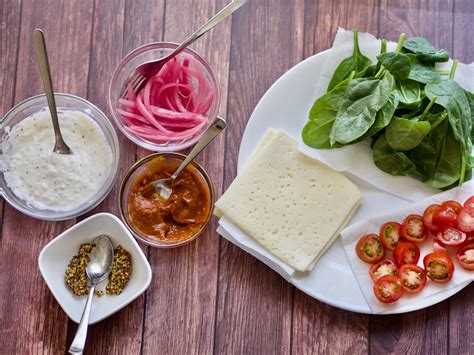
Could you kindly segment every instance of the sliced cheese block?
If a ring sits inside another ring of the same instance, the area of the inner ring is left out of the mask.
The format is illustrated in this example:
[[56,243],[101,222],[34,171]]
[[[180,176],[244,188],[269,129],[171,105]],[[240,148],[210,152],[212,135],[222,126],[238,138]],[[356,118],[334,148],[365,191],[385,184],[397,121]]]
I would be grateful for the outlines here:
[[221,198],[216,203],[215,215],[220,216],[224,215],[275,256],[295,269],[301,271],[310,270],[339,234],[340,230],[345,226],[361,201],[361,195],[357,187],[343,175],[331,169],[322,163],[307,156],[298,151],[296,141],[282,131],[268,131],[246,164],[244,168]]

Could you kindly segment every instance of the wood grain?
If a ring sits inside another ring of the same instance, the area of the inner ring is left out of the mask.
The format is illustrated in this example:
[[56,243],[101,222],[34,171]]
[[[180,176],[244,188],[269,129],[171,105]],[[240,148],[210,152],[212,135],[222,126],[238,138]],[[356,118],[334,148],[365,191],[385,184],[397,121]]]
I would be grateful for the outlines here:
[[[217,279],[218,239],[215,233],[216,225],[214,220],[197,240],[183,247],[171,250],[162,250],[150,248],[148,256],[155,274],[147,296],[143,353],[152,355],[158,349],[165,354],[212,354],[213,348]],[[221,8],[225,5],[226,1],[180,1],[167,2],[165,16],[164,37],[166,41],[178,42],[183,40]],[[227,19],[212,31],[197,41],[192,47],[209,61],[217,76],[223,93],[227,93],[227,89],[231,20]],[[216,139],[202,154],[198,160],[208,172],[214,184],[214,188],[220,191],[222,186],[222,168],[224,156],[224,135]],[[189,13],[193,14],[189,21],[182,22],[182,16]],[[225,113],[227,105],[223,98],[220,112]]]
[[[3,353],[46,353],[55,354],[64,350],[66,338],[67,317],[56,302],[40,275],[37,265],[37,259],[40,251],[45,244],[74,223],[73,220],[58,223],[38,221],[28,217],[5,205],[2,232],[1,258],[2,262],[1,284],[2,292],[2,315],[5,325],[2,330]],[[40,6],[33,6],[32,1],[24,1],[22,7],[18,57],[18,68],[16,74],[15,103],[43,91],[31,39],[32,30],[40,26],[45,32],[54,85],[58,91],[65,91],[85,96],[86,92],[87,78],[83,74],[88,68],[87,50],[76,53],[82,38],[90,38],[92,1],[68,2],[59,7],[54,1],[43,1]],[[54,7],[58,18],[54,21],[49,21],[48,11]]]
[[[446,339],[449,337],[448,326],[449,302],[445,301],[429,308],[419,311],[401,315],[371,317],[370,323],[370,350],[374,353],[405,353],[410,352],[419,353],[444,354],[448,351]],[[380,7],[380,36],[394,41],[398,39],[400,32],[406,32],[408,36],[424,36],[437,46],[452,51],[452,34],[453,22],[451,10],[453,5],[451,1],[402,1],[396,6],[390,6],[387,0],[382,0]]]
[[[93,24],[92,33],[85,45],[90,47],[90,67],[88,75],[87,98],[110,116],[110,112],[107,103],[108,87],[114,70],[119,63],[123,55],[123,43],[125,8],[125,0],[102,0],[95,2],[93,10]],[[144,308],[143,295],[124,309],[97,325],[90,327],[87,345],[87,353],[95,354],[116,353],[126,353],[135,354],[140,351]],[[105,211],[117,214],[117,199],[120,176],[135,160],[135,148],[123,135],[119,135],[119,140],[121,152],[120,157],[121,162],[119,176],[113,190],[100,205],[81,219],[91,214]],[[77,325],[70,321],[68,328],[68,346],[72,340],[76,331]],[[122,338],[120,342],[115,341]]]
[[21,0],[11,1],[0,7],[0,71],[2,74],[0,82],[0,118],[10,109],[14,102],[15,83],[17,67],[17,60],[19,41],[21,2]]
[[[302,58],[302,39],[304,1],[262,1],[256,0],[249,2],[233,17],[228,108],[230,126],[226,136],[226,150],[224,170],[224,186],[229,186],[235,176],[239,146],[245,125],[258,100],[272,83],[282,74]],[[216,353],[255,354],[290,353],[292,287],[278,275],[256,259],[221,238],[218,299],[215,349]]]
[[[474,304],[471,297],[474,293],[474,284],[472,283],[459,293],[451,297],[449,301],[449,334],[448,351],[453,354],[467,354],[472,353],[474,346]],[[453,25],[453,43],[452,54],[454,58],[458,58],[465,63],[470,63],[474,61],[474,47],[465,43],[471,43],[474,36],[474,28],[473,24],[474,14],[474,2],[469,0],[455,0],[454,4]]]

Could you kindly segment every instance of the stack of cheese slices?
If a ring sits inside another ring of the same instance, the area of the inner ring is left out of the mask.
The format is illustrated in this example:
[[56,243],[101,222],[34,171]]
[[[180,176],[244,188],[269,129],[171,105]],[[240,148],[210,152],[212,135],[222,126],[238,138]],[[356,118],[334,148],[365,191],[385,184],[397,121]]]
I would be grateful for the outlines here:
[[215,214],[219,217],[224,216],[281,261],[298,271],[310,271],[319,259],[332,244],[351,217],[361,202],[361,194],[357,187],[343,175],[333,170],[322,163],[299,152],[297,142],[284,131],[269,130],[260,142],[241,172],[221,198],[216,203]]

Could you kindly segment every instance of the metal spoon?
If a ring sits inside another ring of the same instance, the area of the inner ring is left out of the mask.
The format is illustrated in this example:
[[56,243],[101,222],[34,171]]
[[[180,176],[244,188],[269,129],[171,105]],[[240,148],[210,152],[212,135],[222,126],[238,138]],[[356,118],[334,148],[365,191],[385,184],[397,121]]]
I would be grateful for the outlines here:
[[181,172],[181,171],[185,169],[204,148],[221,132],[226,128],[227,124],[225,120],[217,116],[211,125],[203,135],[195,146],[171,177],[154,181],[146,185],[142,193],[143,197],[150,197],[155,194],[166,201],[169,198],[172,192],[172,187],[175,180]]
[[87,334],[89,319],[93,297],[96,286],[106,278],[107,278],[112,269],[114,254],[113,246],[109,237],[105,235],[101,235],[94,239],[93,243],[95,246],[92,250],[89,256],[90,260],[87,265],[86,270],[86,274],[91,282],[91,286],[85,307],[75,336],[69,349],[69,354],[82,354],[84,350]]
[[62,136],[60,130],[56,105],[49,64],[44,35],[43,31],[40,29],[35,29],[33,32],[33,38],[35,46],[37,58],[39,65],[44,88],[48,103],[49,108],[51,115],[55,136],[55,145],[53,151],[60,154],[72,154],[71,150],[64,141]]
[[246,3],[247,0],[234,0],[215,15],[169,54],[162,58],[144,63],[135,69],[128,77],[120,95],[121,98],[127,98],[127,87],[130,85],[135,93],[141,90],[141,89],[151,77],[157,73],[166,63],[187,47],[230,15],[239,8]]

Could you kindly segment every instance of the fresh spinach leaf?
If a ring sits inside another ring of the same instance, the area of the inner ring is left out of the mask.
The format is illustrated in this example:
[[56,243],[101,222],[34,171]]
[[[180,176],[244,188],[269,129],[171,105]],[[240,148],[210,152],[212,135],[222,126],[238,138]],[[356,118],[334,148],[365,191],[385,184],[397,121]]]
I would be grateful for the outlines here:
[[446,117],[446,115],[439,114],[435,115],[427,115],[427,121],[432,122],[432,128],[430,132],[417,147],[405,153],[415,164],[423,176],[423,181],[426,181],[434,176],[436,169],[438,158],[441,154],[449,125],[447,120],[441,119],[440,116]]
[[383,53],[377,56],[378,63],[387,69],[397,79],[403,80],[407,78],[410,73],[411,67],[411,62],[409,57],[405,54],[397,52],[386,52],[388,53]]
[[469,100],[464,91],[454,80],[449,79],[434,83],[428,83],[425,87],[425,93],[428,98],[437,97],[436,103],[444,107],[448,114],[448,118],[454,138],[460,143],[461,150],[457,153],[461,155],[462,163],[460,169],[460,184],[464,183],[464,175],[471,159],[472,145],[471,139],[472,119],[471,109]]
[[387,142],[384,134],[382,134],[377,139],[373,147],[373,159],[376,166],[383,171],[389,174],[398,176],[403,175],[413,176],[421,178],[421,175],[417,172],[416,165],[402,152],[395,151]]
[[339,108],[345,93],[348,84],[353,77],[354,71],[349,77],[340,83],[331,91],[318,98],[310,109],[308,121],[304,127],[302,133],[303,142],[307,145],[317,149],[328,149],[340,147],[341,145],[336,143],[332,145],[330,143],[330,134],[338,109]]
[[388,100],[394,86],[394,78],[388,71],[380,78],[361,78],[350,81],[348,85],[343,99],[338,111],[331,131],[330,138],[331,143],[337,142],[343,144],[351,143],[364,135],[374,123],[376,114],[385,104]]
[[396,81],[395,94],[396,94],[400,104],[399,108],[407,108],[416,109],[421,104],[422,100],[422,92],[421,87],[419,83],[415,81],[407,79],[402,81]]
[[426,121],[421,121],[419,122],[403,118],[394,118],[387,127],[385,133],[387,143],[394,149],[398,151],[405,151],[410,150],[418,146],[430,131],[431,127],[430,123]]
[[445,50],[434,47],[426,38],[420,37],[413,37],[405,40],[403,44],[403,48],[415,54],[421,61],[430,63],[439,62],[444,62],[448,61],[449,57],[449,53]]
[[468,90],[464,90],[466,96],[469,102],[470,107],[471,111],[471,142],[474,142],[474,93],[469,92]]
[[370,59],[365,56],[360,52],[358,40],[358,32],[354,30],[354,47],[352,56],[343,60],[338,66],[333,74],[327,89],[328,92],[332,90],[336,85],[346,79],[354,70],[355,74],[356,72],[355,77],[362,77],[365,71],[372,63]]
[[397,97],[392,91],[387,102],[385,104],[379,111],[377,111],[374,123],[364,135],[363,138],[371,137],[383,129],[388,126],[394,115],[394,113],[397,107],[399,102]]
[[462,153],[461,155],[462,148],[460,143],[455,138],[451,127],[448,127],[444,140],[442,143],[441,150],[438,157],[434,174],[425,182],[427,185],[436,188],[443,188],[455,184],[461,177]]
[[433,65],[425,63],[420,62],[416,56],[417,55],[411,54],[407,54],[411,61],[411,70],[407,78],[424,84],[431,82],[440,81],[441,77],[434,67]]

